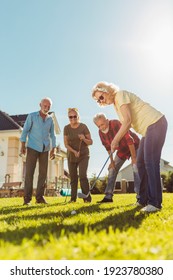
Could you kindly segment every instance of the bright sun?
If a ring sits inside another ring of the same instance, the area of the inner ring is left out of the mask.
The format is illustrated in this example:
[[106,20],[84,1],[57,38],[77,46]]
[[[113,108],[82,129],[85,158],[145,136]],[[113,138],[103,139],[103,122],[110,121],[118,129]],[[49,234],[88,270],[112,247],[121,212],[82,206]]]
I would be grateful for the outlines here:
[[146,67],[146,71],[150,74],[157,79],[161,79],[165,83],[171,85],[172,81],[173,57],[173,15],[171,11],[167,5],[164,10],[163,7],[154,6],[156,7],[150,7],[149,14],[146,14],[146,10],[139,18],[138,27],[135,29],[138,30],[138,33],[133,39],[132,45],[133,49],[139,56],[142,61],[143,66]]

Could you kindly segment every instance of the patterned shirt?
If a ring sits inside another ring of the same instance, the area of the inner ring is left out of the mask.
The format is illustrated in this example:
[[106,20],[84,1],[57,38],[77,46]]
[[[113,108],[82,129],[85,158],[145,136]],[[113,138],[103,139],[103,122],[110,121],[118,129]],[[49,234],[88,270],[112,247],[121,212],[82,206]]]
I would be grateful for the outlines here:
[[[119,145],[117,152],[117,156],[122,159],[129,159],[131,155],[130,153],[129,146],[130,145],[134,144],[136,150],[138,148],[140,140],[138,136],[130,130],[129,131],[129,132],[125,134],[123,138],[120,140]],[[103,132],[99,130],[99,135],[102,143],[105,147],[107,151],[111,151],[111,143],[115,136],[119,130],[121,126],[121,125],[120,121],[116,120],[109,120],[109,130],[107,133],[103,133]]]

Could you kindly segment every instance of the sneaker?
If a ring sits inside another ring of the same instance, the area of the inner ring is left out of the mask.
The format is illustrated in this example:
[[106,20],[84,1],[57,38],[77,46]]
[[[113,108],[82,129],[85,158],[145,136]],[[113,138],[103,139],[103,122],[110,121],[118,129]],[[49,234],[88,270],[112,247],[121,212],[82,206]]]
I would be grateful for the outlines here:
[[140,211],[145,212],[153,212],[160,211],[160,209],[152,205],[148,204],[148,205],[141,209]]
[[137,202],[133,204],[133,206],[140,207],[144,207],[144,205],[140,204],[142,203]]
[[99,203],[109,203],[113,202],[113,201],[112,197],[111,199],[109,199],[105,197],[104,196],[103,200],[96,202]]
[[25,202],[24,201],[23,206],[27,205],[25,206],[30,206],[32,204],[29,202]]
[[87,198],[83,199],[84,203],[89,203],[93,200],[92,199],[90,194]]
[[36,200],[36,204],[48,204],[44,198],[43,198],[39,200]]
[[68,201],[68,203],[75,203],[77,201],[75,200],[72,200]]

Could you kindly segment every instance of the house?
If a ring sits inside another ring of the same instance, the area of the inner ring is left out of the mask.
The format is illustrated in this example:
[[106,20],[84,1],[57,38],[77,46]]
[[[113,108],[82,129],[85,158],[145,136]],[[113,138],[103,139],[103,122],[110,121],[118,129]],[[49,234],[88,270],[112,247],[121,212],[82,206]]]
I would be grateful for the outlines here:
[[[0,172],[0,188],[4,182],[22,182],[23,187],[23,183],[25,174],[26,158],[24,155],[20,156],[20,138],[22,131],[23,126],[26,120],[27,114],[17,115],[11,115],[11,116],[4,112],[0,111],[0,167],[1,165]],[[54,160],[49,160],[48,169],[48,173],[47,180],[48,184],[57,181],[57,179],[64,176],[64,162],[67,157],[66,152],[59,147],[57,147],[56,155]],[[56,117],[54,112],[51,112],[55,127],[55,131],[56,135],[60,134],[60,128]],[[36,188],[37,181],[38,175],[38,166],[36,166],[34,178],[34,188]]]
[[[124,179],[128,181],[132,181],[134,180],[133,178],[133,174],[132,165],[130,164],[120,170],[117,177],[117,181],[122,181],[122,179]],[[169,162],[163,159],[161,159],[160,162],[160,170],[161,174],[163,172],[173,171],[173,166],[170,165]]]

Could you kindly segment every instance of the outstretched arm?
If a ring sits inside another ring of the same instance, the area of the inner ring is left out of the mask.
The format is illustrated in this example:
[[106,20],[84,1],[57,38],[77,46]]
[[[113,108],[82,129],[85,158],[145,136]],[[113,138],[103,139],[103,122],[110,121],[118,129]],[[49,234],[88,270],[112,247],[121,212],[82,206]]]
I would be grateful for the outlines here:
[[114,152],[119,145],[119,143],[122,138],[127,132],[130,129],[131,125],[131,116],[130,105],[128,104],[123,104],[120,108],[122,116],[123,116],[123,121],[121,121],[122,124],[119,130],[115,136],[111,144],[111,151]]

